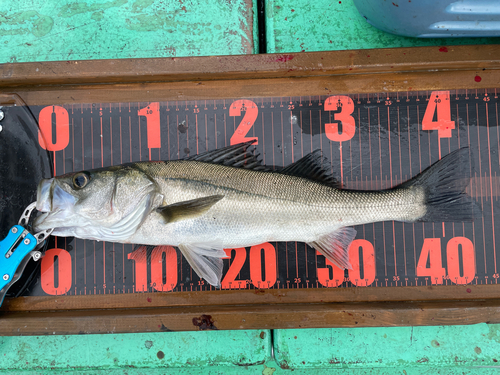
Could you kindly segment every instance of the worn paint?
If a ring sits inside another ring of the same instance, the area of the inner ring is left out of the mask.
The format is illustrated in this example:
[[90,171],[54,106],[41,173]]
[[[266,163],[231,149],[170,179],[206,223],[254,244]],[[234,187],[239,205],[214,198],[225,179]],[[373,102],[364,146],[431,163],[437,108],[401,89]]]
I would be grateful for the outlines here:
[[78,2],[66,4],[61,7],[58,14],[58,17],[65,18],[73,17],[73,16],[90,12],[103,11],[114,7],[118,7],[127,3],[127,0],[116,0],[112,1],[97,3]]
[[50,16],[41,14],[34,10],[28,10],[20,12],[13,12],[9,14],[4,13],[0,13],[0,37],[11,37],[17,35],[28,35],[30,34],[34,37],[42,37],[49,33],[52,29],[54,22]]
[[365,368],[388,367],[401,368],[405,367],[434,366],[450,367],[459,366],[490,366],[500,369],[500,325],[479,324],[466,326],[408,327],[341,329],[295,330],[277,330],[274,335],[275,339],[274,350],[277,362],[293,369],[308,368]]
[[5,2],[0,10],[0,63],[11,62],[46,61],[89,59],[134,58],[187,56],[251,54],[257,51],[258,47],[254,40],[254,25],[255,21],[254,4],[251,0],[217,0],[213,1],[203,0],[164,1],[160,0],[86,0],[73,2],[52,0],[20,0],[15,2]]
[[267,49],[269,53],[333,50],[424,46],[434,46],[469,44],[498,43],[500,38],[462,38],[444,39],[440,38],[428,39],[421,39],[397,36],[378,30],[367,23],[354,6],[353,0],[333,1],[322,0],[318,1],[298,0],[291,1],[283,0],[267,0],[266,5],[266,27]]
[[261,330],[225,332],[220,331],[125,334],[115,335],[111,334],[95,335],[8,337],[0,337],[0,375],[4,371],[66,369],[88,370],[93,369],[113,369],[146,368],[160,366],[183,368],[193,368],[207,366],[258,366],[262,373],[262,364],[271,357],[271,346],[270,333],[261,337]]

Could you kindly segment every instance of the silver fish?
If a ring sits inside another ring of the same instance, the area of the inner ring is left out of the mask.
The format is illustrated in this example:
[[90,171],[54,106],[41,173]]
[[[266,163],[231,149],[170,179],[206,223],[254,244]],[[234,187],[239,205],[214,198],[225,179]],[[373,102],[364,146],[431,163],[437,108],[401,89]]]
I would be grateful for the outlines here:
[[170,245],[178,247],[198,275],[214,286],[220,286],[223,266],[224,249],[250,246],[271,241],[295,241],[307,243],[341,268],[349,268],[348,249],[356,234],[353,225],[392,220],[408,222],[427,221],[470,221],[481,213],[464,190],[470,181],[469,152],[466,148],[452,152],[412,179],[392,189],[377,191],[342,190],[322,165],[329,165],[318,150],[279,171],[266,170],[247,148],[250,142],[207,152],[187,159],[174,161],[139,162],[106,168],[67,174],[39,182],[37,196],[37,209],[43,213],[34,222],[36,232],[54,227],[53,236],[73,236],[84,239],[151,245]]

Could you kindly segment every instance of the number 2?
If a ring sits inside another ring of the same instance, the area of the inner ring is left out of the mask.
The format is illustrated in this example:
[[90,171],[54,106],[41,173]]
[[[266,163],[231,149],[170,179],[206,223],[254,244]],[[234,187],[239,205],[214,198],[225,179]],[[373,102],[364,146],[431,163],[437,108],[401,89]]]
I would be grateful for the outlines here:
[[243,118],[238,126],[235,131],[230,140],[230,145],[233,145],[254,140],[254,145],[258,144],[258,137],[245,137],[251,128],[253,126],[258,115],[258,108],[256,104],[252,101],[248,100],[237,100],[230,105],[229,112],[229,116],[241,116],[241,112],[244,111],[245,113]]

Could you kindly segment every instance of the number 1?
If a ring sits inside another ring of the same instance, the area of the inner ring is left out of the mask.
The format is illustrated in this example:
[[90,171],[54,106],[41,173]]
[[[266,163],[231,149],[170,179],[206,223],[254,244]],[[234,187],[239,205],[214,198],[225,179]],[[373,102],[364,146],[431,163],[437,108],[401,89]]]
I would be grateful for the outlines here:
[[154,102],[144,108],[138,110],[138,116],[145,116],[147,121],[147,138],[148,148],[161,148],[161,142],[160,121],[159,102]]

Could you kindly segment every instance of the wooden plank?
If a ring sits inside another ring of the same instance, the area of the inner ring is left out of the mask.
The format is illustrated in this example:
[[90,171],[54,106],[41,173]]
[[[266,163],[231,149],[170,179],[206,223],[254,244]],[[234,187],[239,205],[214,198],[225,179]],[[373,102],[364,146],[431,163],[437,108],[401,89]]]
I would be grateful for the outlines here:
[[[426,48],[280,55],[102,61],[88,61],[0,65],[0,86],[4,92],[15,92],[30,105],[141,101],[214,99],[233,98],[362,93],[416,90],[495,88],[500,82],[500,46],[464,46],[450,48],[444,53],[433,47]],[[128,332],[199,329],[203,326],[221,329],[230,329],[405,325],[461,324],[498,321],[500,287],[496,285],[468,285],[460,286],[400,287],[390,288],[351,288],[292,290],[242,290],[205,292],[155,293],[116,295],[25,297],[6,301],[1,310],[0,333],[7,335],[18,334]]]
[[[469,46],[450,46],[444,54],[438,47],[405,48],[281,54],[230,56],[194,57],[172,58],[69,61],[0,64],[0,87],[32,86],[43,85],[58,85],[57,90],[63,86],[80,84],[103,83],[111,83],[197,81],[268,78],[282,78],[341,75],[349,76],[365,73],[388,73],[393,74],[399,72],[473,70],[478,73],[485,70],[498,69],[500,62],[500,45],[473,45]],[[414,89],[418,89],[416,84],[408,83]]]
[[146,332],[236,329],[276,329],[299,328],[403,326],[474,324],[482,322],[500,323],[500,300],[468,302],[464,301],[448,302],[439,304],[424,302],[381,303],[359,304],[347,303],[323,304],[297,304],[242,306],[169,307],[142,309],[52,311],[36,312],[5,312],[0,315],[0,335],[29,335]]
[[320,94],[340,94],[407,91],[411,89],[419,91],[457,89],[483,89],[497,86],[500,82],[500,69],[481,72],[481,82],[476,82],[477,70],[471,70],[393,73],[375,74],[363,74],[348,76],[339,75],[305,78],[276,78],[270,79],[232,80],[160,83],[149,83],[138,85],[128,84],[92,85],[78,85],[61,88],[56,86],[28,87],[6,87],[5,91],[16,92],[29,105],[71,104],[101,102],[128,102],[139,101],[144,102],[178,100],[196,100],[213,99],[285,96],[312,96]]
[[138,293],[109,295],[63,296],[54,297],[50,296],[43,296],[23,297],[12,299],[6,299],[1,311],[15,312],[19,311],[78,310],[84,307],[90,309],[112,309],[165,307],[204,306],[257,305],[268,304],[278,305],[287,304],[322,303],[371,302],[432,301],[437,303],[441,301],[486,300],[496,299],[500,293],[500,284],[491,285],[469,285],[429,286],[378,288],[373,287],[306,289],[265,289],[243,290],[228,290],[208,292]]

